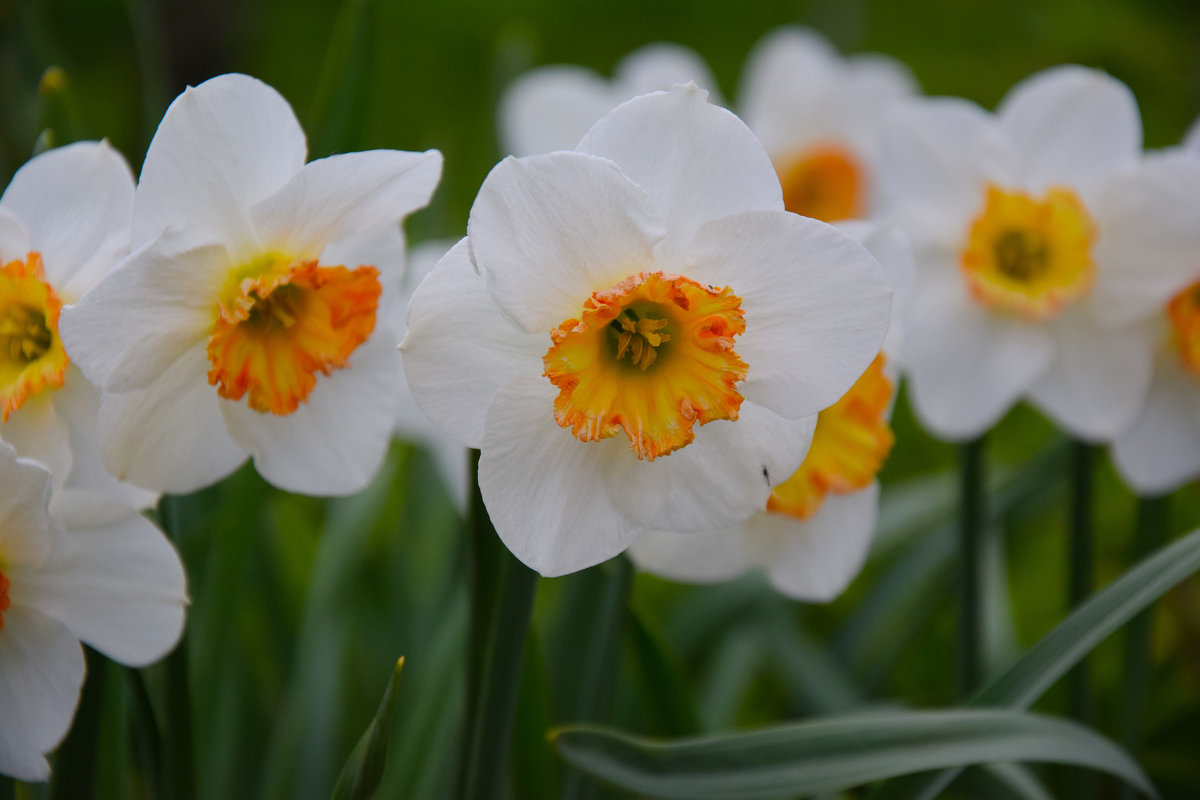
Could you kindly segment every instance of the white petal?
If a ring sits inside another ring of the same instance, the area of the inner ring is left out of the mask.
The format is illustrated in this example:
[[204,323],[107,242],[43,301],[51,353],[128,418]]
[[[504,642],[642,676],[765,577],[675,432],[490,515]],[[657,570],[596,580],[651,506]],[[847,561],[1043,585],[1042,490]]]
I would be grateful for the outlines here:
[[60,335],[68,355],[92,382],[107,391],[123,392],[142,387],[156,379],[189,348],[206,339],[216,319],[218,297],[228,275],[229,259],[221,245],[208,245],[179,251],[185,237],[169,232],[134,254],[75,304],[64,309],[60,318]]
[[997,422],[1048,368],[1054,354],[1050,334],[1041,326],[989,311],[972,302],[950,264],[942,263],[940,277],[919,275],[905,329],[904,363],[909,377],[910,399],[923,426],[942,439],[965,440],[979,436]]
[[638,568],[671,580],[690,583],[714,583],[733,579],[750,568],[744,542],[744,535],[739,528],[687,533],[652,531],[639,538],[629,549],[628,554]]
[[[8,421],[0,424],[0,438],[12,445],[21,457],[37,461],[52,472],[56,485],[62,485],[72,467],[73,458],[68,427],[55,408],[55,398],[68,389],[64,380],[64,387],[56,391],[47,391],[30,398],[18,409],[10,414]],[[68,382],[71,377],[70,370],[66,377]],[[83,376],[74,371],[79,380]]]
[[341,265],[353,268],[364,265],[377,267],[380,273],[379,278],[383,291],[378,307],[388,309],[389,321],[402,314],[407,298],[402,297],[402,288],[410,283],[406,239],[403,229],[398,222],[391,221],[373,230],[331,243],[320,253],[319,262],[324,265]]
[[1167,352],[1160,358],[1145,404],[1134,423],[1116,438],[1111,452],[1115,466],[1125,482],[1141,495],[1152,496],[1169,493],[1200,476],[1200,380],[1184,369],[1175,353]]
[[1148,156],[1139,166],[1105,182],[1094,204],[1099,231],[1094,255],[1098,270],[1094,294],[1096,313],[1101,324],[1122,325],[1160,313],[1175,294],[1200,278],[1200,224],[1200,156],[1178,150],[1169,154]]
[[617,97],[617,102],[622,102],[636,96],[656,91],[668,90],[677,84],[693,82],[700,88],[708,91],[713,102],[722,106],[717,82],[708,67],[698,54],[688,48],[679,45],[659,42],[646,45],[624,57],[614,68],[614,83],[623,96]]
[[1105,73],[1073,65],[1065,65],[1041,71],[1025,79],[1012,88],[997,110],[997,117],[1004,130],[1015,141],[1025,160],[1029,188],[1039,192],[1052,185],[1089,186],[1098,178],[1135,163],[1141,151],[1142,134],[1136,101],[1127,86]]
[[499,306],[529,332],[544,333],[568,319],[577,318],[587,297],[651,266],[654,245],[662,235],[660,221],[645,194],[610,161],[574,152],[561,152],[518,159],[506,158],[488,174],[471,209],[468,230],[473,262],[488,279],[488,287]]
[[915,94],[919,91],[919,85],[911,71],[903,62],[885,55],[874,53],[855,55],[847,60],[847,69],[854,91],[879,102],[885,102],[890,99],[903,97]]
[[182,632],[187,597],[183,568],[173,547],[156,527],[138,513],[93,493],[68,491],[55,496],[52,509],[67,529],[67,537],[41,570],[24,575],[24,599],[36,608],[66,625],[74,635],[116,661],[131,666],[143,666],[158,660],[175,646]]
[[485,413],[496,391],[516,374],[540,375],[544,368],[541,359],[551,344],[548,334],[526,334],[501,314],[469,259],[469,241],[465,238],[452,248],[418,287],[409,306],[407,333],[401,346],[404,372],[415,402],[431,421],[467,447],[480,448],[483,442]]
[[499,389],[488,409],[479,472],[479,484],[490,517],[502,541],[518,559],[544,576],[551,577],[574,572],[607,560],[625,550],[646,529],[629,519],[615,504],[605,480],[628,461],[637,461],[624,441],[616,438],[590,443],[580,442],[553,420],[553,402],[558,390],[542,377],[521,375]]
[[505,91],[501,99],[498,120],[503,144],[508,152],[518,156],[532,155],[574,148],[593,123],[624,98],[615,98],[607,82],[599,75],[583,67],[556,65],[531,70],[516,79]]
[[766,506],[771,489],[796,472],[808,451],[816,421],[815,416],[797,420],[786,419],[748,401],[742,404],[737,422],[718,420],[696,428],[694,442],[653,462],[639,461],[632,454],[623,435],[616,437],[630,454],[626,464],[609,476],[611,490],[622,509],[650,529],[689,533],[737,525]]
[[1070,309],[1062,318],[1047,326],[1054,339],[1055,353],[1052,363],[1030,389],[1030,400],[1074,437],[1090,441],[1110,441],[1132,422],[1143,402],[1151,379],[1157,330],[1156,322],[1115,329],[1099,328],[1084,309]]
[[667,236],[656,255],[669,271],[682,257],[681,251],[704,223],[750,209],[783,210],[782,191],[772,163],[758,140],[746,125],[729,111],[707,103],[707,93],[690,84],[666,92],[640,96],[618,107],[594,125],[577,147],[581,151],[609,158],[648,194],[658,212],[665,217]]
[[441,176],[442,155],[434,149],[420,153],[391,150],[377,150],[336,155],[308,163],[281,189],[252,207],[251,214],[263,246],[302,257],[317,257],[328,243],[376,230],[387,223],[394,223],[427,204]]
[[1200,153],[1200,116],[1192,124],[1186,134],[1182,143],[1183,147],[1194,154]]
[[85,674],[85,662],[80,644],[63,625],[35,610],[14,604],[5,613],[5,627],[0,633],[0,708],[4,708],[4,724],[0,726],[0,772],[23,781],[43,781],[49,779],[50,769],[43,755],[55,748],[66,735],[72,720]]
[[10,444],[0,441],[0,484],[5,488],[0,494],[0,551],[6,568],[22,565],[37,566],[48,556],[58,526],[47,510],[51,491],[51,476],[44,466],[19,457]]
[[218,241],[228,244],[237,257],[256,248],[256,240],[249,219],[249,208],[280,189],[304,164],[307,149],[303,132],[288,102],[269,85],[246,75],[230,74],[219,76],[187,90],[172,102],[161,122],[147,152],[135,198],[131,245],[137,248],[171,226],[184,228],[194,244]]
[[346,495],[364,489],[381,466],[395,424],[398,393],[403,391],[403,376],[400,370],[400,357],[394,346],[394,335],[386,327],[380,328],[352,354],[346,367],[318,377],[314,390],[295,412],[282,416],[252,410],[243,402],[221,401],[221,408],[233,439],[252,454],[258,472],[272,485],[294,492],[316,496]]
[[31,249],[30,236],[23,222],[12,214],[0,208],[0,266],[16,259],[24,259]]
[[864,489],[845,495],[828,495],[815,516],[803,522],[775,513],[759,513],[746,524],[747,533],[759,555],[758,565],[764,568],[772,585],[788,597],[809,602],[829,602],[839,595],[862,568],[873,536],[878,514],[879,484],[876,480]]
[[751,211],[708,224],[697,235],[690,254],[689,276],[706,283],[730,287],[742,299],[747,331],[735,340],[735,349],[750,366],[741,390],[747,399],[790,419],[811,415],[839,400],[878,354],[889,323],[891,292],[874,257],[852,237],[825,223],[787,212]]
[[819,108],[831,91],[836,88],[841,56],[820,34],[807,28],[783,27],[767,34],[754,47],[747,59],[740,94],[740,108],[748,125],[759,135],[770,152],[775,153],[800,141],[810,138],[815,123],[812,116],[820,116]]
[[142,389],[102,397],[99,422],[100,447],[105,467],[119,479],[147,489],[172,493],[189,493],[209,485],[231,473],[247,456],[246,451],[235,443],[227,431],[218,403],[219,397],[215,388],[207,383],[208,362],[205,343],[201,342],[184,353],[157,378]]
[[127,251],[134,193],[133,175],[123,157],[105,142],[81,142],[46,152],[32,159],[17,171],[0,201],[0,208],[21,219],[29,231],[32,248],[41,253],[47,281],[59,290],[73,296],[87,289]]

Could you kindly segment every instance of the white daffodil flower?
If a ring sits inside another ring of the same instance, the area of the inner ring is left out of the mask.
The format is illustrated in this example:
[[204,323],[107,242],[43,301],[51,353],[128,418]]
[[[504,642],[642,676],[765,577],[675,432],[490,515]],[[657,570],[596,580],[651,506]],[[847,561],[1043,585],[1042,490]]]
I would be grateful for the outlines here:
[[593,124],[618,105],[636,96],[690,82],[708,90],[718,105],[717,83],[704,61],[692,51],[679,45],[654,42],[635,51],[617,63],[611,81],[587,68],[571,65],[553,65],[536,68],[520,75],[506,89],[499,104],[498,127],[503,147],[513,155],[522,156],[574,149]]
[[0,200],[0,438],[12,444],[22,456],[39,461],[52,471],[57,485],[100,491],[142,508],[154,504],[156,494],[117,481],[102,466],[96,441],[100,393],[69,360],[59,335],[58,323],[63,305],[75,302],[129,252],[129,228],[135,183],[125,160],[105,142],[83,142],[41,153],[18,170]]
[[100,414],[100,447],[107,468],[137,486],[172,492],[194,491],[227,475],[250,455],[266,480],[284,489],[315,495],[346,494],[363,488],[380,465],[395,423],[402,382],[388,321],[403,267],[403,239],[396,227],[404,216],[427,203],[440,175],[441,154],[381,150],[337,155],[306,163],[306,139],[288,103],[270,87],[245,75],[224,75],[183,92],[168,108],[147,153],[134,201],[131,256],[77,303],[63,310],[60,327],[67,353],[104,392]]
[[871,54],[842,57],[823,37],[807,28],[784,27],[765,35],[748,57],[739,94],[739,111],[766,148],[780,177],[786,209],[829,222],[875,216],[879,206],[879,178],[885,115],[891,103],[916,93],[916,83],[905,66],[886,56]]
[[120,663],[137,667],[154,662],[171,650],[181,635],[187,601],[184,572],[175,551],[159,531],[139,513],[100,494],[79,490],[51,491],[51,474],[39,464],[19,457],[7,443],[0,445],[0,564],[0,708],[4,709],[4,724],[0,726],[0,772],[24,781],[47,780],[50,770],[45,757],[65,736],[77,705],[86,667],[80,640]]
[[[1024,396],[1075,437],[1090,441],[1108,441],[1132,421],[1145,395],[1151,373],[1154,333],[1150,325],[1112,318],[1094,299],[1114,268],[1110,254],[1126,250],[1138,230],[1113,211],[1114,180],[1139,165],[1142,132],[1135,100],[1125,85],[1102,73],[1073,65],[1038,72],[1015,87],[992,116],[967,101],[946,98],[909,101],[890,117],[884,164],[890,209],[913,243],[917,274],[906,327],[903,360],[916,413],[926,427],[941,438],[964,441],[982,434]],[[1165,238],[1138,252],[1150,264],[1175,246]]]
[[823,223],[786,212],[771,161],[748,128],[693,84],[635,98],[599,120],[574,151],[503,160],[488,175],[471,210],[467,236],[442,259],[412,298],[404,344],[405,372],[418,404],[432,420],[468,446],[481,449],[479,483],[488,511],[504,543],[525,563],[548,577],[578,570],[617,555],[649,529],[706,530],[740,522],[765,505],[772,488],[795,471],[804,457],[818,411],[838,400],[877,354],[888,324],[891,295],[876,260],[851,237]]
[[725,529],[695,533],[651,532],[635,542],[628,552],[638,567],[676,581],[706,583],[728,580],[754,569],[762,570],[774,588],[791,598],[813,602],[827,602],[841,593],[863,566],[876,526],[880,488],[877,476],[895,440],[888,421],[897,386],[895,363],[901,344],[900,316],[906,300],[914,266],[906,239],[896,228],[859,225],[849,229],[877,258],[895,294],[892,324],[879,356],[839,401],[819,413],[812,443],[801,466],[789,479],[774,487],[767,502],[743,524]]

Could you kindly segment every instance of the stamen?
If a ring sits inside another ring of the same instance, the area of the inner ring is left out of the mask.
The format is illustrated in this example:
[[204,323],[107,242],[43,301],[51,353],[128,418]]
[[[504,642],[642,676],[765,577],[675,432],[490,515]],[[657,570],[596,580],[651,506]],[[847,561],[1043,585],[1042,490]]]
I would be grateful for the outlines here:
[[13,260],[0,267],[0,420],[5,421],[31,397],[47,389],[56,389],[62,386],[69,361],[57,336],[57,326],[61,303],[56,293],[44,280],[40,255],[30,252],[25,260]]

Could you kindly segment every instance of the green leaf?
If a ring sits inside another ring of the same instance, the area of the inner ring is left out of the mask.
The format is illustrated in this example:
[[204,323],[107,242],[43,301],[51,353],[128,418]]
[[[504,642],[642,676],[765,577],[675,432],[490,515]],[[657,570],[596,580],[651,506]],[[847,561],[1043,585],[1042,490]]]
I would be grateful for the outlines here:
[[669,742],[653,741],[595,727],[564,728],[552,734],[557,751],[574,767],[623,789],[652,797],[688,800],[749,800],[842,791],[874,781],[923,770],[996,762],[1031,761],[1063,763],[1108,771],[1152,797],[1155,790],[1134,760],[1115,744],[1077,723],[1023,712],[1000,710],[900,711],[888,710],[807,721],[744,733]]
[[389,735],[392,725],[392,717],[395,709],[401,675],[405,660],[402,655],[397,661],[375,716],[349,757],[332,794],[333,800],[366,800],[374,794],[380,783],[386,763]]

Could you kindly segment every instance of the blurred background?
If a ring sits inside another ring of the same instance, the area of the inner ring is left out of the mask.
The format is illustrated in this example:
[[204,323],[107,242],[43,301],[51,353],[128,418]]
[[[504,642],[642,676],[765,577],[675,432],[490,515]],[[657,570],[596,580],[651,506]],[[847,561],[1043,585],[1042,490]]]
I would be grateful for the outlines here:
[[[720,0],[645,0],[403,3],[395,0],[40,0],[0,0],[0,171],[6,181],[36,150],[80,139],[107,137],[137,168],[167,103],[183,88],[224,72],[245,71],[275,86],[292,103],[309,135],[310,156],[377,147],[443,150],[447,166],[434,202],[406,225],[411,241],[461,236],[475,191],[500,154],[493,120],[505,84],[526,69],[549,63],[577,63],[607,75],[620,57],[650,41],[671,41],[691,47],[710,63],[724,95],[735,103],[743,60],[759,37],[780,24],[809,24],[845,52],[882,51],[908,64],[926,93],[961,95],[991,108],[1014,82],[1043,67],[1070,61],[1106,70],[1129,85],[1139,100],[1149,148],[1175,144],[1200,111],[1200,5],[1186,0],[1061,0],[1040,3],[830,0],[727,3]],[[373,715],[397,656],[407,656],[382,797],[443,798],[456,771],[468,610],[461,520],[421,446],[398,442],[377,482],[361,496],[329,502],[283,494],[245,468],[223,484],[182,501],[180,541],[194,599],[183,657],[190,668],[198,797],[327,797],[347,756]],[[873,704],[954,704],[956,450],[923,434],[901,400],[896,416],[897,443],[885,470],[880,536],[870,564],[846,594],[828,606],[805,606],[778,597],[756,576],[714,587],[685,587],[633,572],[624,559],[539,585],[533,635],[528,642],[512,760],[514,797],[573,796],[607,796],[564,772],[544,737],[554,723],[595,719],[646,734],[679,735],[746,727]],[[1053,627],[1067,612],[1068,458],[1063,437],[1030,409],[1018,408],[987,438],[995,529],[990,550],[989,668],[994,672]],[[1154,616],[1151,688],[1141,699],[1123,690],[1124,632],[1111,637],[1090,659],[1092,721],[1107,736],[1128,743],[1167,798],[1200,797],[1200,583],[1193,579],[1163,598]],[[167,691],[161,666],[137,673],[95,658],[80,717],[104,732],[96,763],[70,762],[64,749],[55,768],[93,770],[97,797],[147,798],[159,766],[152,755]],[[1102,586],[1135,560],[1135,501],[1098,450],[1095,516],[1098,532],[1095,579]],[[1200,499],[1190,486],[1170,500],[1171,528],[1178,534],[1200,525]],[[1066,713],[1068,692],[1060,685],[1036,706],[1047,713]],[[962,797],[980,797],[968,774],[953,789]],[[1052,788],[1071,780],[1051,770],[1043,773]],[[1096,783],[1097,796],[1116,796],[1116,785]],[[631,591],[627,606],[601,601]]]

